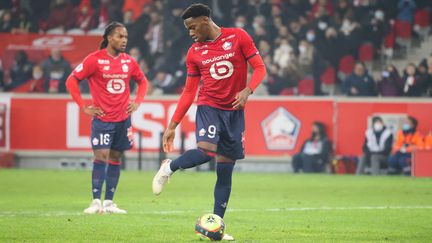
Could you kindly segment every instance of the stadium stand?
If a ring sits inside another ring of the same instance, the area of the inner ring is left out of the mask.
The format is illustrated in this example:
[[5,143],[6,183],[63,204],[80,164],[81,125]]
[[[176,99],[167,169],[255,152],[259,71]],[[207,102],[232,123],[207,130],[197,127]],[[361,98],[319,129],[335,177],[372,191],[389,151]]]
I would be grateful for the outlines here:
[[[213,18],[224,26],[242,27],[252,35],[260,51],[268,53],[264,57],[266,64],[274,69],[268,76],[265,82],[266,86],[261,94],[285,94],[320,95],[325,94],[336,95],[341,94],[339,87],[347,76],[351,74],[354,62],[359,60],[364,62],[377,79],[386,64],[392,63],[393,58],[403,58],[409,54],[412,48],[426,42],[430,32],[431,20],[430,16],[431,8],[425,0],[407,0],[393,1],[377,0],[371,1],[349,0],[312,0],[308,1],[288,0],[266,0],[225,2],[208,0],[202,2],[210,5],[214,9]],[[101,35],[104,27],[111,21],[124,22],[129,29],[129,40],[128,51],[137,47],[142,54],[139,61],[143,60],[149,68],[147,74],[152,82],[161,71],[171,77],[174,88],[159,90],[155,82],[155,93],[174,94],[180,92],[184,81],[182,75],[175,75],[185,71],[182,63],[191,40],[187,35],[180,17],[181,11],[193,1],[166,1],[144,0],[137,1],[119,0],[45,0],[37,2],[4,0],[0,5],[0,32],[13,34],[28,35],[32,33],[54,35],[67,35],[76,36]],[[303,40],[313,45],[313,61],[306,69],[302,64],[303,49],[300,47]],[[314,92],[303,92],[300,81],[312,77],[314,82]],[[5,73],[1,87],[5,92],[12,82],[9,70],[1,70]],[[422,96],[430,94],[432,84],[428,83]],[[286,88],[299,88],[300,92],[286,92]],[[283,80],[282,84],[274,86],[272,80]],[[31,57],[35,64],[40,64],[41,60]],[[432,75],[432,68],[428,66],[428,76]],[[338,74],[334,79],[332,74],[333,70]],[[337,87],[328,89],[328,85]],[[428,58],[427,54],[421,58]],[[423,60],[416,60],[417,64]]]

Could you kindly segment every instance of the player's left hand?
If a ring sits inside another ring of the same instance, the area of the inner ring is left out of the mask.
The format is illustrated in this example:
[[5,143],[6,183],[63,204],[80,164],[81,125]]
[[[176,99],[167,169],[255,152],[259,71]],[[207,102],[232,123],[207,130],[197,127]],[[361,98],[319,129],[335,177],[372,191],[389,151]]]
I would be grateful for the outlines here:
[[249,96],[252,92],[252,90],[248,87],[246,87],[236,95],[235,100],[232,104],[234,109],[242,109],[245,107],[247,100]]
[[132,102],[128,105],[127,112],[127,113],[131,114],[133,112],[137,110],[139,106],[140,105],[134,102]]

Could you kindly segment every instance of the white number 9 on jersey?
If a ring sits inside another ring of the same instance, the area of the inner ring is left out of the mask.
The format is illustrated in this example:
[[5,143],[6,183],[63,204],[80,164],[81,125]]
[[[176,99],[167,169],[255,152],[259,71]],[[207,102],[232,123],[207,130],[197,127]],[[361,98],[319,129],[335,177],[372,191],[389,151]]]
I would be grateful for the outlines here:
[[124,92],[126,87],[124,80],[120,79],[112,79],[108,81],[107,85],[107,89],[110,93],[115,94],[119,94]]
[[229,61],[225,60],[223,61],[222,61],[212,64],[210,68],[210,73],[211,77],[217,80],[218,80],[230,77],[233,74],[234,68],[233,64]]

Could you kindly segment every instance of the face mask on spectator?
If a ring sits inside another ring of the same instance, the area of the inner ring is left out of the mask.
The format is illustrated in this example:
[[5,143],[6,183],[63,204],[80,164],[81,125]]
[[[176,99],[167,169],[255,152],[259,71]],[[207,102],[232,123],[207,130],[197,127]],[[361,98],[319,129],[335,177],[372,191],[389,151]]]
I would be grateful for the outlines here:
[[318,28],[321,30],[325,30],[327,27],[328,26],[326,22],[324,22],[320,21],[318,24]]
[[378,122],[377,122],[373,124],[373,127],[374,131],[378,132],[382,130],[384,126],[382,123]]
[[307,49],[306,46],[300,45],[299,48],[299,52],[301,53],[305,53]]
[[382,73],[382,77],[387,78],[391,75],[390,74],[388,71],[383,71]]
[[383,21],[381,20],[384,20],[384,12],[380,10],[377,10],[374,15],[375,19]]
[[33,74],[33,78],[37,80],[41,78],[42,78],[43,74],[42,72],[34,72]]
[[245,27],[245,23],[240,21],[237,21],[235,24],[236,27],[239,28],[244,28]]
[[315,39],[315,34],[311,33],[307,33],[306,38],[309,42],[313,42]]
[[408,123],[404,123],[402,126],[402,130],[405,131],[407,131],[411,129],[411,127]]

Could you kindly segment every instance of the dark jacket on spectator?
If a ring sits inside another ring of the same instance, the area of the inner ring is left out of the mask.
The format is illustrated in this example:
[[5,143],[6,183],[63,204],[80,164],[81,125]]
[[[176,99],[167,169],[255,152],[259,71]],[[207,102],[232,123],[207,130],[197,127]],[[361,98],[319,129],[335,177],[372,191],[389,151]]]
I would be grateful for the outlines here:
[[[348,96],[374,96],[376,95],[375,90],[375,82],[371,76],[366,72],[363,76],[358,76],[354,73],[349,76],[348,77],[345,81],[343,85],[344,91]],[[357,89],[357,94],[352,93],[351,90],[353,87]]]

